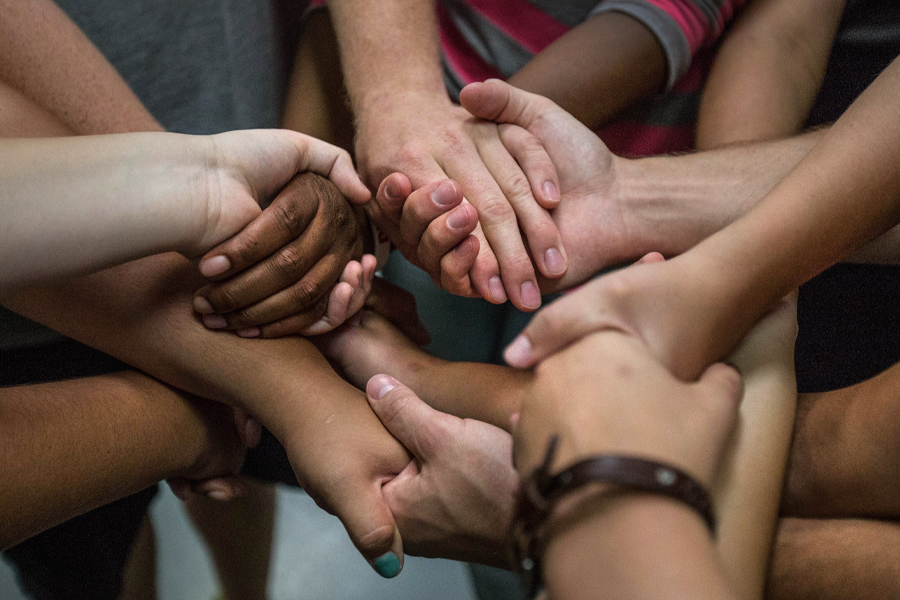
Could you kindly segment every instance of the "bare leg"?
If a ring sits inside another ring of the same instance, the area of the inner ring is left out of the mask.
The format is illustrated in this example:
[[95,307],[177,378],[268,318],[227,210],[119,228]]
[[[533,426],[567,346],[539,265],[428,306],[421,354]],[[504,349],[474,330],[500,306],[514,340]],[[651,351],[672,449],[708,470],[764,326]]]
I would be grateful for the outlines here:
[[264,600],[266,596],[272,541],[276,500],[275,487],[271,485],[249,482],[247,495],[225,503],[198,496],[191,498],[186,504],[187,511],[196,527],[203,537],[212,556],[223,591],[223,597],[227,600]]
[[315,10],[308,16],[303,27],[289,83],[282,123],[282,127],[299,131],[340,146],[352,152],[353,146],[353,119],[346,98],[337,43],[328,10]]
[[787,516],[814,517],[860,517],[900,519],[900,497],[896,492],[900,477],[900,365],[896,365],[872,379],[845,389],[819,394],[805,394],[800,397],[782,515]]
[[781,520],[777,537],[767,591],[767,600],[856,600],[862,598],[869,600],[894,599],[900,597],[900,526],[888,522],[846,519],[827,520],[786,518]]
[[156,600],[157,596],[156,581],[156,553],[155,534],[152,522],[146,515],[133,545],[123,575],[123,589],[119,600]]

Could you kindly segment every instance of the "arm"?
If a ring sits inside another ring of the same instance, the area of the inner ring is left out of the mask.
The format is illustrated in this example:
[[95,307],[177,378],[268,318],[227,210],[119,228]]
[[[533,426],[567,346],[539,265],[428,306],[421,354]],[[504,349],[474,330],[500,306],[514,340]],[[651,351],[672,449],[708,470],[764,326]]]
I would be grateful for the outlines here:
[[235,433],[233,412],[222,404],[188,397],[152,379],[132,372],[69,381],[0,389],[0,463],[3,467],[4,493],[0,495],[0,548],[4,548],[77,515],[171,477],[203,478],[238,472],[243,459],[243,445]]
[[151,254],[174,250],[194,257],[234,234],[260,213],[257,203],[271,196],[299,171],[312,170],[332,177],[349,194],[363,192],[348,155],[335,148],[301,134],[281,131],[242,131],[207,137],[184,136],[162,133],[126,134],[45,140],[25,139],[0,142],[1,201],[5,218],[0,228],[0,284],[27,284],[91,271]]
[[481,296],[499,304],[509,298],[517,307],[534,311],[540,304],[534,271],[519,230],[520,226],[541,273],[549,277],[560,277],[566,270],[566,256],[557,231],[543,207],[556,206],[558,192],[553,173],[524,174],[499,143],[496,125],[474,121],[464,110],[452,104],[444,88],[440,69],[436,18],[433,3],[427,0],[358,1],[336,0],[329,3],[344,67],[346,87],[357,125],[356,156],[370,186],[375,187],[394,170],[407,174],[416,189],[449,176],[460,183],[463,193],[481,214],[481,224],[476,233],[482,240],[474,271],[453,293]]
[[628,14],[608,10],[590,18],[563,35],[539,53],[523,67],[507,80],[511,85],[549,98],[591,129],[599,127],[622,111],[662,90],[666,83],[666,55],[654,32],[639,20]]
[[49,0],[1,0],[0,5],[0,80],[21,91],[30,99],[51,113],[58,116],[63,124],[77,134],[118,133],[136,131],[158,131],[162,128],[148,112],[115,70],[65,13]]
[[697,128],[697,148],[704,149],[739,142],[775,139],[793,135],[801,131],[824,76],[831,48],[847,0],[757,0],[752,2],[732,28],[719,50],[704,91]]
[[143,259],[65,284],[24,290],[4,303],[13,310],[108,353],[182,390],[240,407],[270,429],[285,446],[299,482],[321,504],[341,517],[358,548],[371,562],[388,552],[402,557],[402,545],[380,491],[382,481],[400,472],[409,461],[405,449],[386,431],[366,404],[363,394],[339,378],[307,340],[295,336],[272,340],[253,340],[207,330],[190,312],[192,292],[199,283],[191,265],[180,256],[170,254]]

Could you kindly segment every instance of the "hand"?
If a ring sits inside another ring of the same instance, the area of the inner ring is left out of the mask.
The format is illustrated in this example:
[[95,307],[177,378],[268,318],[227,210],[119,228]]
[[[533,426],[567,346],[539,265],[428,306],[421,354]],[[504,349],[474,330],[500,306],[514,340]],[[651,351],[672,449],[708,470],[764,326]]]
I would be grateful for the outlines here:
[[[337,383],[319,391],[322,395],[316,406],[303,406],[295,398],[282,414],[278,437],[283,443],[299,483],[319,506],[340,518],[355,546],[379,574],[385,577],[395,577],[402,569],[404,544],[382,492],[382,485],[404,470],[410,461],[408,452],[384,427],[367,404],[363,394],[335,377]],[[287,410],[293,410],[295,415],[288,414]]]
[[[500,137],[510,154],[518,161],[527,163],[536,154],[545,152],[556,167],[561,194],[559,205],[551,213],[569,257],[568,268],[563,278],[539,279],[542,292],[547,293],[569,288],[586,280],[605,267],[635,258],[643,253],[635,247],[638,232],[645,226],[633,213],[632,208],[623,202],[618,172],[621,160],[612,154],[594,132],[547,98],[521,90],[499,80],[490,80],[483,83],[473,83],[464,88],[460,97],[463,107],[477,117],[499,123],[514,124],[499,126]],[[430,244],[434,253],[446,254],[449,249],[440,241]],[[467,265],[457,261],[454,271],[444,273],[451,280],[459,277],[459,270]]]
[[236,236],[208,252],[200,263],[201,274],[221,282],[198,290],[193,307],[202,314],[206,327],[234,329],[246,337],[275,337],[303,331],[328,313],[343,311],[329,310],[329,294],[350,261],[361,259],[363,250],[362,235],[368,235],[367,227],[333,184],[316,174],[303,173],[292,180],[262,214]]
[[709,367],[696,383],[685,383],[677,379],[651,355],[641,341],[618,331],[606,330],[589,335],[537,365],[534,383],[525,396],[519,421],[514,430],[515,463],[520,475],[527,476],[541,463],[552,435],[560,435],[560,443],[552,470],[557,471],[591,455],[602,453],[636,455],[669,463],[685,471],[707,486],[711,483],[737,417],[737,408],[743,389],[740,374],[733,368],[720,363]]
[[245,493],[246,485],[239,474],[243,464],[246,450],[258,445],[261,434],[261,424],[241,410],[217,402],[196,398],[190,402],[200,425],[201,450],[190,466],[178,476],[166,480],[172,491],[181,501],[186,501],[192,493],[206,496],[219,501],[228,501]]
[[206,180],[201,182],[205,203],[194,211],[196,219],[192,234],[178,251],[190,258],[199,256],[239,231],[260,213],[259,205],[268,203],[297,173],[310,172],[329,178],[342,194],[357,204],[365,203],[371,195],[357,176],[348,152],[329,144],[297,132],[282,130],[247,130],[229,132],[197,139],[208,140],[206,164],[210,165]]
[[654,356],[670,369],[673,374],[686,381],[693,380],[711,363],[724,357],[754,324],[755,316],[741,314],[739,303],[729,297],[730,289],[727,281],[706,276],[711,272],[722,272],[721,267],[713,268],[701,261],[706,258],[689,252],[666,262],[658,253],[650,253],[635,265],[597,278],[555,302],[537,315],[505,351],[505,359],[510,365],[522,368],[530,366],[583,337],[597,331],[611,329],[629,334],[642,341]]
[[379,375],[372,378],[367,385],[367,395],[372,408],[392,434],[411,451],[414,458],[402,472],[383,486],[382,491],[403,535],[405,550],[412,555],[449,558],[509,568],[511,555],[507,538],[519,481],[511,463],[511,437],[503,430],[479,421],[458,418],[432,409],[407,388],[389,376]]
[[478,211],[481,222],[475,233],[482,242],[470,277],[466,279],[465,295],[482,297],[500,304],[508,298],[521,310],[534,310],[541,304],[534,271],[520,233],[521,228],[540,271],[547,277],[561,277],[566,269],[566,254],[554,225],[545,209],[555,206],[558,201],[556,177],[549,160],[526,164],[524,171],[503,147],[495,124],[473,119],[464,109],[452,105],[447,98],[416,97],[390,98],[359,117],[356,155],[363,173],[373,188],[392,172],[405,173],[415,190],[449,177],[460,183],[463,193]]
[[435,360],[379,313],[371,310],[363,310],[337,330],[311,340],[325,357],[329,359],[341,375],[359,389],[364,389],[370,378],[379,373],[387,373],[399,378],[411,370],[421,370],[424,363]]

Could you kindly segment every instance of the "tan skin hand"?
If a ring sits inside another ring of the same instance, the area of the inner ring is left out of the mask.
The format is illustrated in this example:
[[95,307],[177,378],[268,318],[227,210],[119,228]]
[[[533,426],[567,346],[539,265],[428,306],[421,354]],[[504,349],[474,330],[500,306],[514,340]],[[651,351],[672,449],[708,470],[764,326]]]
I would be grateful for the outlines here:
[[[361,259],[363,251],[362,236],[368,234],[361,214],[350,205],[331,182],[319,175],[304,173],[295,177],[257,219],[236,236],[208,252],[203,262],[217,268],[207,268],[204,274],[217,282],[198,291],[193,307],[204,315],[204,323],[211,328],[245,331],[255,329],[260,337],[274,337],[298,332],[316,322],[326,314],[329,293],[342,274],[348,262]],[[209,257],[226,257],[211,262]]]
[[538,364],[532,389],[526,394],[518,424],[514,431],[516,467],[522,475],[529,473],[540,464],[551,436],[560,435],[560,446],[553,468],[558,470],[592,454],[611,453],[634,455],[667,462],[684,470],[706,485],[711,482],[720,456],[737,417],[737,406],[742,393],[741,377],[735,369],[723,364],[712,365],[696,383],[685,383],[677,379],[651,355],[639,340],[614,330],[606,330],[590,335]]

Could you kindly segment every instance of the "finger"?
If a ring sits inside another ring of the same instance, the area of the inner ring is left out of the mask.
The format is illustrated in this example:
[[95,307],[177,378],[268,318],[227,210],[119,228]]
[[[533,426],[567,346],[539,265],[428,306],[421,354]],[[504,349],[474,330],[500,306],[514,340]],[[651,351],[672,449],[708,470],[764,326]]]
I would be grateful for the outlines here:
[[300,335],[311,336],[323,334],[333,330],[345,322],[348,316],[348,308],[355,289],[351,284],[341,281],[334,287],[329,295],[327,308],[324,316],[311,325],[299,331]]
[[717,399],[722,405],[736,416],[736,411],[743,394],[743,378],[740,372],[734,366],[723,363],[715,363],[707,368],[702,374],[697,384],[703,388],[711,398]]
[[[534,261],[543,275],[551,279],[562,277],[567,269],[567,258],[558,229],[546,209],[536,202],[528,179],[520,166],[507,151],[499,137],[492,137],[479,141],[479,151],[483,156],[485,164],[493,175],[514,211],[519,225],[526,239]],[[526,131],[516,128],[529,136]]]
[[402,444],[422,463],[426,463],[433,457],[438,446],[447,437],[443,435],[442,425],[447,415],[439,412],[429,406],[417,396],[414,392],[394,378],[387,375],[375,375],[368,381],[366,388],[367,397],[371,407],[390,433]]
[[478,239],[470,235],[452,250],[441,258],[441,287],[458,295],[465,295],[466,291],[471,290],[472,286],[469,273],[477,258],[479,245]]
[[249,415],[243,410],[239,408],[234,408],[234,417],[236,430],[243,445],[247,448],[253,448],[259,443],[262,429],[260,423],[254,418]]
[[601,327],[611,325],[603,320],[607,314],[604,310],[601,288],[604,279],[600,278],[557,300],[536,315],[521,333],[504,351],[504,358],[509,365],[518,368],[529,368],[541,360]]
[[504,281],[500,274],[500,265],[487,239],[480,221],[472,234],[479,240],[478,251],[475,262],[469,274],[471,284],[477,295],[494,304],[504,304],[509,298],[505,288]]
[[[327,305],[328,296],[338,279],[346,263],[342,263],[339,257],[328,254],[310,268],[299,280],[256,303],[236,311],[223,315],[227,328],[242,330],[275,322],[295,314],[303,314],[315,317],[307,320],[307,326],[325,314],[324,309]],[[220,315],[203,315],[204,323],[209,321],[208,317],[215,317]]]
[[334,506],[334,512],[341,520],[355,546],[378,574],[386,578],[393,578],[401,572],[404,558],[402,540],[393,516],[382,495],[380,482],[376,482],[364,489],[356,490],[349,490],[338,499]]
[[387,220],[394,224],[399,231],[399,229],[403,208],[408,197],[412,192],[412,186],[408,178],[404,175],[400,173],[393,173],[383,180],[378,189],[375,200],[372,204],[377,205],[381,215]]
[[492,79],[467,85],[461,92],[460,99],[462,106],[476,117],[500,123],[510,123],[528,129],[556,106],[553,102],[542,96],[523,91],[501,80]]
[[362,204],[369,200],[371,194],[360,178],[354,167],[352,159],[347,151],[312,137],[297,133],[306,139],[300,143],[307,150],[301,154],[305,157],[305,161],[301,162],[299,171],[309,171],[329,178],[346,198],[357,204]]
[[259,325],[235,329],[235,333],[241,337],[248,338],[258,338],[265,339],[276,338],[299,333],[320,319],[327,313],[329,298],[329,294],[326,294],[313,306],[301,312],[293,313],[286,317]]
[[264,259],[287,244],[305,230],[317,212],[319,203],[317,197],[310,193],[310,180],[308,174],[300,174],[292,179],[265,210],[239,233],[206,253],[199,263],[199,270],[205,277],[218,280],[228,277]]
[[241,476],[233,475],[204,480],[199,482],[194,482],[191,487],[193,493],[201,495],[219,501],[226,502],[246,494],[246,485],[240,477]]
[[410,194],[403,206],[400,224],[400,232],[405,242],[415,246],[419,245],[422,235],[433,221],[461,204],[463,200],[461,190],[455,182],[448,180],[444,180],[430,184]]
[[650,252],[639,259],[635,264],[644,264],[661,262],[665,262],[665,258],[661,253],[657,252]]
[[469,203],[464,203],[446,214],[435,219],[421,237],[418,249],[419,260],[429,273],[439,273],[442,258],[473,233],[478,223],[477,211]]
[[503,124],[498,127],[499,134],[505,148],[521,167],[528,180],[535,198],[542,207],[549,210],[558,206],[560,199],[560,187],[558,174],[555,166],[543,145],[538,138],[523,128],[508,124]]
[[372,291],[364,305],[378,313],[399,329],[417,345],[424,346],[430,342],[430,335],[419,319],[417,312],[415,298],[412,294],[380,277],[375,277],[372,283]]

